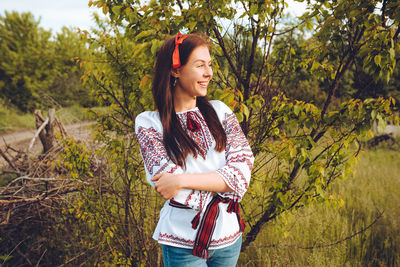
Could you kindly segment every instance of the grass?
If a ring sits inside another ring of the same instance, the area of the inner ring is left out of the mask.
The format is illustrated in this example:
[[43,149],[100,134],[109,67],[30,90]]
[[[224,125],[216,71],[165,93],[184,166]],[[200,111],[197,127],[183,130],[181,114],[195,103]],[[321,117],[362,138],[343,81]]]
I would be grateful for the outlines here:
[[2,133],[14,131],[20,129],[22,129],[33,128],[35,124],[35,120],[33,114],[25,114],[20,112],[16,109],[12,107],[11,108],[6,105],[3,101],[0,101],[0,134]]
[[107,107],[99,107],[85,108],[78,105],[72,105],[72,106],[60,109],[56,111],[56,117],[60,119],[64,124],[69,124],[81,121],[88,120],[92,120],[94,119],[92,111],[97,112],[105,112],[109,111]]
[[[260,235],[248,250],[241,254],[238,266],[400,266],[400,208],[400,151],[396,151],[385,148],[363,151],[361,155],[353,177],[339,182],[334,186],[332,195],[343,200],[343,205],[329,205],[325,203],[317,203],[291,214],[287,214],[265,227]],[[363,230],[379,218],[370,228]],[[382,217],[378,215],[383,211]]]
[[[0,134],[8,133],[25,129],[30,129],[35,128],[35,118],[33,113],[23,113],[19,111],[15,108],[5,104],[0,101]],[[106,107],[101,107],[85,108],[78,105],[73,105],[68,107],[56,110],[56,117],[60,119],[64,124],[70,124],[86,120],[93,120],[93,115],[90,111],[103,112],[107,112],[108,108]],[[42,111],[43,116],[47,116],[47,111]]]

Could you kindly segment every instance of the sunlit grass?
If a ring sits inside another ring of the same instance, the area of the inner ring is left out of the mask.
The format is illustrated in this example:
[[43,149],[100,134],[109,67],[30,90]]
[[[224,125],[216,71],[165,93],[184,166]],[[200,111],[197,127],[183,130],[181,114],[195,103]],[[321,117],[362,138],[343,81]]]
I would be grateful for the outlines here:
[[[17,110],[16,108],[5,105],[0,101],[0,134],[5,133],[17,131],[25,129],[30,129],[35,128],[35,118],[33,113],[23,113]],[[72,105],[72,106],[56,109],[56,117],[65,125],[87,120],[94,120],[94,113],[90,111],[105,113],[109,111],[107,107],[99,107],[85,108],[78,105]],[[43,117],[47,117],[47,110],[42,110]]]
[[[332,197],[338,200],[330,204],[324,203],[316,203],[293,214],[287,214],[265,227],[260,235],[248,250],[241,254],[239,266],[400,266],[400,260],[400,204],[400,152],[388,149],[379,149],[375,150],[362,151],[353,177],[337,183],[332,190]],[[378,216],[382,212],[382,216],[369,228],[364,231]],[[349,239],[349,237],[361,231],[362,232]]]
[[0,101],[0,135],[1,133],[10,132],[19,129],[33,128],[35,124],[35,122],[33,114],[25,114],[21,112],[17,111],[17,109],[8,107],[3,101]]
[[78,105],[72,105],[72,106],[64,108],[62,108],[56,111],[56,117],[60,119],[64,124],[69,124],[87,120],[94,120],[94,113],[91,111],[103,113],[108,112],[108,108],[106,107],[99,107],[85,108]]

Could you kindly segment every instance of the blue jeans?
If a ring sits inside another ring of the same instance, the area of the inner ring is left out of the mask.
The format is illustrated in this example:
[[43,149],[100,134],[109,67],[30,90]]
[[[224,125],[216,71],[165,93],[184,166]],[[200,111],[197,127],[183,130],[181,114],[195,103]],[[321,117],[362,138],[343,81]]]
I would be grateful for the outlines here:
[[192,255],[192,249],[188,249],[175,247],[167,245],[162,245],[162,249],[164,262],[164,267],[184,267],[205,266],[214,267],[218,266],[225,267],[236,266],[237,261],[240,253],[242,242],[242,236],[240,236],[237,241],[233,244],[227,247],[213,250],[209,250],[209,258],[208,260]]

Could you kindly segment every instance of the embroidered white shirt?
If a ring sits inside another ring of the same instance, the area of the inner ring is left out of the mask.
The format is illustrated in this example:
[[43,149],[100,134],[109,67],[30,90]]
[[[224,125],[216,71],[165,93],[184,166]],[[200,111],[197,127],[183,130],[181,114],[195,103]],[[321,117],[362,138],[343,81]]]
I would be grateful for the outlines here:
[[[227,143],[225,151],[219,152],[215,150],[215,141],[198,107],[177,114],[183,128],[188,134],[199,146],[202,154],[195,158],[191,155],[186,158],[186,170],[170,161],[163,143],[163,131],[158,112],[154,111],[146,111],[138,115],[135,122],[135,130],[144,162],[147,180],[154,188],[154,183],[150,179],[157,174],[166,172],[175,174],[186,173],[203,173],[216,171],[233,191],[232,192],[218,193],[223,197],[227,197],[237,201],[241,200],[249,185],[254,159],[251,149],[235,115],[223,102],[216,100],[210,101],[215,110],[227,136]],[[186,209],[171,207],[168,200],[160,212],[160,218],[152,238],[163,244],[185,248],[193,248],[197,230],[192,228],[191,222],[198,212],[203,212],[205,208],[211,199],[211,192],[187,189],[182,189],[173,200],[191,208]],[[227,213],[227,203],[219,203],[220,213],[217,219],[209,249],[223,248],[232,244],[239,238],[241,234],[236,213]],[[194,132],[187,129],[187,120],[190,117],[200,125],[200,130]]]

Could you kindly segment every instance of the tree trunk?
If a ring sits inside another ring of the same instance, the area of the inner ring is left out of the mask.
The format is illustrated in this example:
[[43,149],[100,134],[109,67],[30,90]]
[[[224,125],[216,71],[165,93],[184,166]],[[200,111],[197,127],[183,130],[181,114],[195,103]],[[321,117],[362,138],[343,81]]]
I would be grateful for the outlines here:
[[[45,153],[49,151],[53,148],[54,142],[54,127],[56,122],[55,117],[55,109],[50,109],[48,113],[49,120],[47,124],[43,130],[39,133],[39,137],[41,142],[43,146],[43,153]],[[35,110],[34,114],[36,118],[36,125],[37,129],[39,129],[41,125],[45,122],[45,120],[42,115],[40,110]]]

